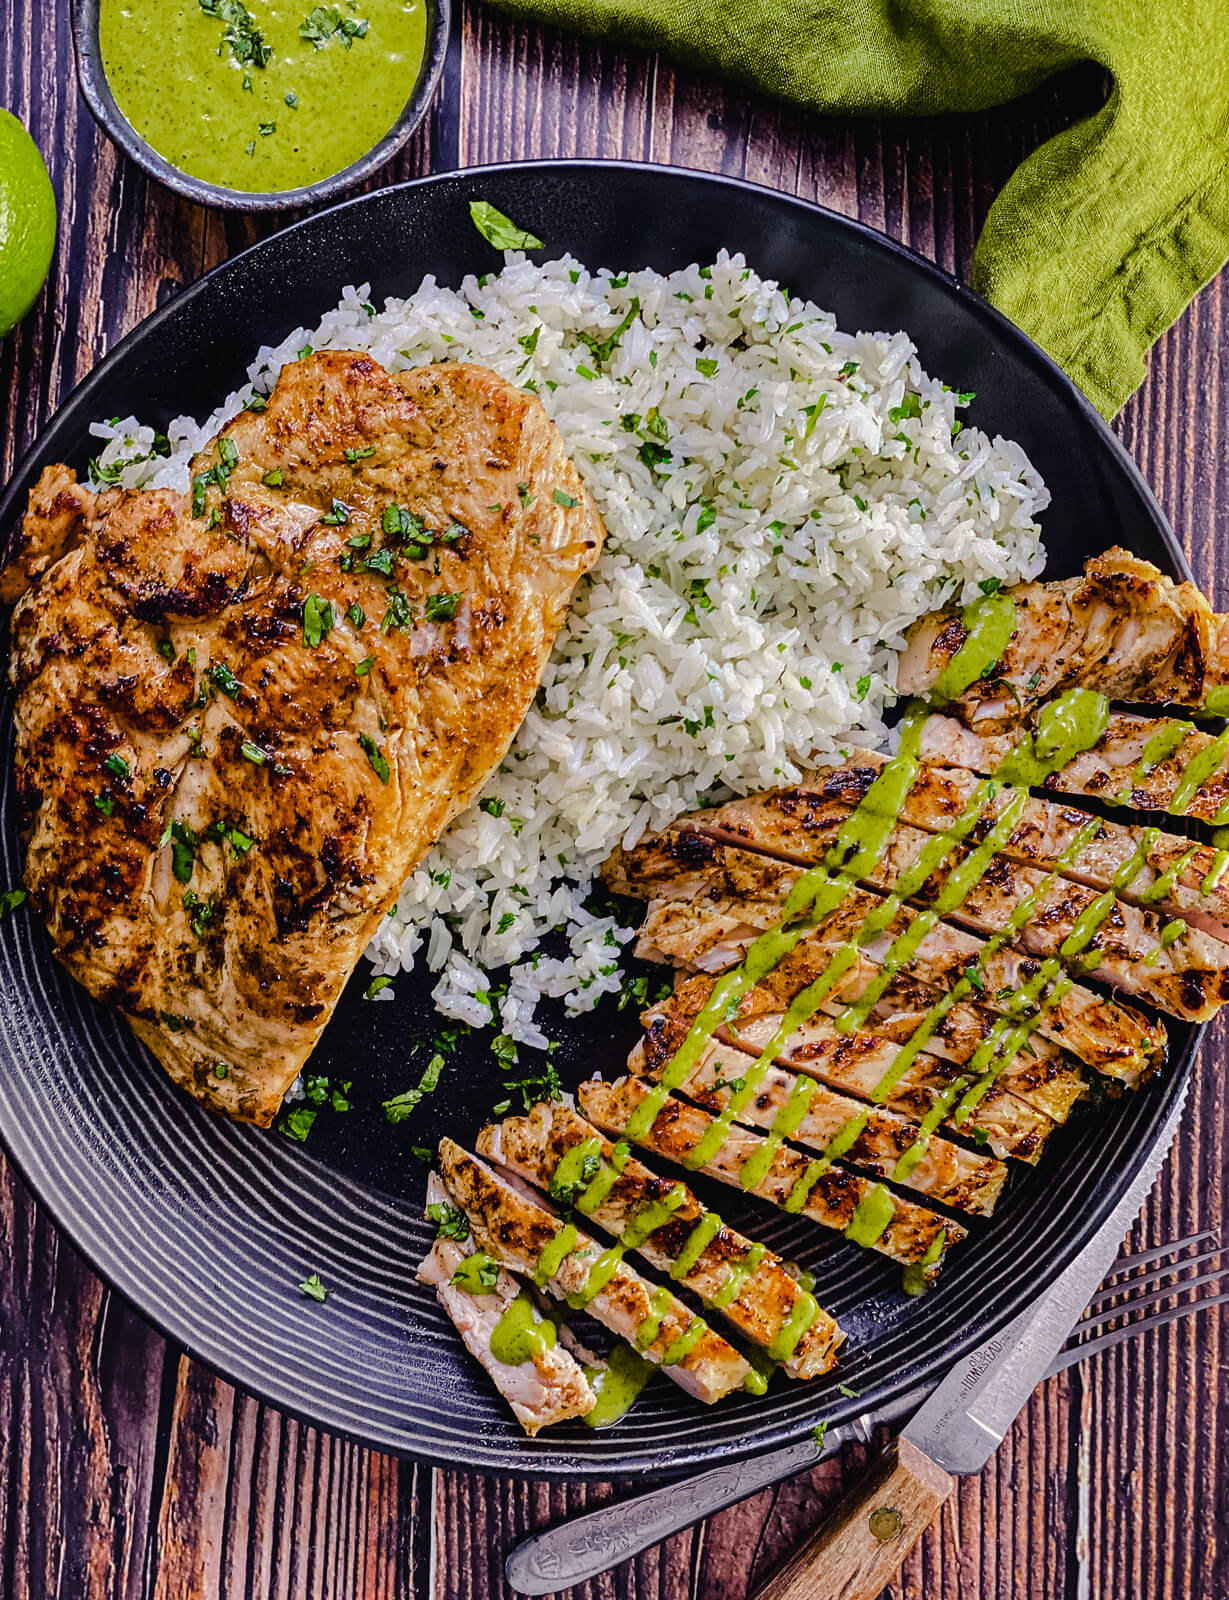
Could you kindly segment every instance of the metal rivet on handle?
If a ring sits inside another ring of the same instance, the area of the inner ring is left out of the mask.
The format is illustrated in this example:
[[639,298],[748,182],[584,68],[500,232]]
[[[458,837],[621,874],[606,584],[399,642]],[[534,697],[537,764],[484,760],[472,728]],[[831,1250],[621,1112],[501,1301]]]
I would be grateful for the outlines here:
[[868,1518],[870,1531],[875,1539],[881,1543],[889,1542],[900,1534],[904,1525],[904,1520],[900,1512],[893,1507],[878,1507],[870,1513]]

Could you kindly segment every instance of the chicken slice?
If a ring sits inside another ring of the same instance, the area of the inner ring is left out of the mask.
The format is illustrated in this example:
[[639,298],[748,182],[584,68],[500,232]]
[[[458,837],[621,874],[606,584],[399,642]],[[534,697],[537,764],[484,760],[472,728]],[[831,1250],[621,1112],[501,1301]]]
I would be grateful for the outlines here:
[[[1042,962],[992,938],[984,944],[965,931],[843,881],[839,904],[825,915],[802,915],[774,937],[776,965],[788,967],[796,957],[818,970],[812,980],[826,999],[836,975],[847,977],[859,954],[880,967],[846,1016],[850,1026],[860,1025],[891,976],[901,972],[934,989],[934,1003],[948,1006],[971,994],[1003,1019],[998,1030],[1006,1045],[1005,1025],[1018,1029],[1021,1046],[1034,1030],[1104,1074],[1132,1083],[1164,1056],[1165,1030],[1122,1002],[1107,1000],[1056,972],[1050,981]],[[651,841],[612,857],[603,870],[612,886],[659,894],[649,904],[636,947],[639,956],[712,973],[737,967],[751,983],[744,961],[755,939],[782,924],[781,874],[793,871],[781,863],[692,834],[684,836],[683,860],[674,859],[673,877]]]
[[545,1426],[590,1414],[598,1400],[577,1360],[554,1337],[554,1325],[532,1312],[541,1329],[550,1329],[528,1358],[514,1366],[500,1361],[492,1354],[491,1339],[501,1319],[527,1291],[502,1267],[490,1292],[473,1293],[452,1281],[470,1252],[457,1242],[438,1238],[418,1269],[419,1280],[435,1289],[438,1300],[472,1355],[486,1371],[531,1439]]
[[5,582],[23,591],[12,624],[17,788],[27,846],[25,881],[62,961],[93,995],[119,1007],[175,1080],[209,1107],[267,1125],[323,1030],[350,974],[409,871],[500,762],[530,704],[576,581],[597,559],[603,527],[540,402],[483,368],[454,362],[391,376],[367,356],[332,350],[286,366],[264,410],[243,413],[196,457],[190,496],[159,489],[92,496],[61,469],[43,475]]
[[[1225,942],[1229,942],[1229,854],[1153,827],[1129,825],[1092,816],[1088,811],[1000,784],[988,788],[974,772],[921,762],[899,810],[902,822],[933,834],[945,833],[975,803],[980,814],[968,837],[977,844],[1014,808],[1019,817],[999,846],[1000,855],[1102,891],[1113,888],[1123,900],[1177,917]],[[818,859],[815,833],[827,830],[834,806],[847,813],[861,804],[889,760],[885,755],[861,751],[847,763],[806,773],[800,785],[737,798],[713,810],[678,819],[677,826],[693,826],[718,838],[807,866]],[[973,738],[960,724],[952,724],[963,736]]]
[[[763,1138],[632,1076],[612,1083],[592,1079],[579,1085],[578,1100],[584,1115],[605,1134],[629,1140],[669,1160],[815,1222],[903,1264],[923,1266],[927,1283],[937,1275],[947,1248],[968,1236],[963,1227],[826,1158],[813,1158],[782,1143],[778,1137]],[[636,1124],[637,1111],[652,1118],[647,1128]]]
[[[1185,721],[1114,712],[1096,745],[1075,755],[1046,778],[1042,787],[1051,794],[1083,795],[1110,805],[1165,812],[1219,825],[1229,824],[1229,736],[1208,733]],[[996,770],[1016,740],[1010,736],[977,734],[949,717],[933,715],[921,726],[920,753],[928,763],[989,774]]]
[[620,1240],[618,1248],[635,1250],[718,1310],[740,1334],[769,1353],[791,1377],[808,1380],[831,1369],[844,1336],[833,1319],[786,1270],[776,1255],[742,1236],[705,1208],[682,1182],[656,1176],[636,1159],[620,1152],[590,1124],[561,1102],[542,1102],[525,1117],[513,1117],[481,1130],[478,1149],[541,1188],[557,1187],[574,1167],[577,1209]]
[[[895,1111],[863,1103],[829,1089],[812,1076],[794,1074],[769,1061],[758,1065],[735,1046],[715,1039],[707,1045],[676,1089],[708,1113],[729,1118],[743,1126],[767,1130],[772,1141],[783,1137],[824,1154],[837,1142],[844,1164],[877,1175],[968,1214],[990,1215],[1008,1174],[1003,1161],[965,1149],[924,1129]],[[644,1039],[640,1040],[629,1056],[628,1068],[634,1075],[660,1079],[665,1062],[652,1067]],[[952,1092],[952,1111],[963,1091]],[[971,1088],[974,1079],[953,1081]]]
[[[1057,959],[1076,976],[1090,976],[1185,1020],[1206,1021],[1229,996],[1229,946],[1197,928],[1121,899],[1113,889],[1099,891],[1054,871],[1040,872],[996,851],[1028,797],[1016,790],[1016,800],[979,843],[963,843],[901,823],[893,828],[878,856],[850,868],[864,885],[884,893],[903,894],[922,908],[940,905],[945,918],[983,935],[1007,934],[1013,945],[1031,955]],[[773,893],[782,903],[798,881],[801,867],[840,866],[854,854],[845,834],[851,813],[846,805],[810,794],[805,805],[805,825],[795,829],[794,863],[772,861]],[[722,846],[759,852],[759,839],[698,814],[640,842],[633,854],[647,874],[658,852],[670,880],[682,888],[686,878],[670,872],[670,861],[689,830]],[[1085,817],[1085,832],[1096,831],[1096,820]]]
[[[965,1070],[992,1029],[994,1017],[967,1008],[976,1033],[941,1040],[938,1035],[962,1010],[954,1007],[930,1042],[934,1053],[904,1047],[914,1035],[928,1009],[921,1001],[893,1000],[891,1015],[873,1017],[873,1027],[842,1032],[830,1016],[817,1015],[797,1028],[783,1046],[779,1041],[791,997],[784,982],[778,987],[756,985],[728,1010],[714,1037],[758,1059],[771,1043],[779,1063],[832,1087],[917,1120],[942,1114],[942,1125],[986,1144],[997,1155],[1035,1163],[1051,1133],[1088,1090],[1076,1064],[1037,1036],[1012,1061],[996,1061],[984,1073]],[[719,979],[701,975],[684,979],[671,997],[641,1015],[646,1028],[643,1045],[649,1070],[657,1073],[678,1049]],[[979,1085],[976,1119],[954,1122],[956,1084],[970,1075]]]
[[[1024,710],[1069,687],[1086,687],[1112,698],[1200,707],[1211,689],[1225,684],[1229,662],[1219,652],[1219,620],[1193,583],[1175,584],[1151,564],[1117,547],[1089,561],[1080,577],[1057,582],[1024,584],[963,610],[945,609],[914,623],[898,662],[897,689],[901,695],[927,695],[941,689],[970,726],[993,728],[1011,724]],[[956,660],[979,621],[1014,605],[1013,632],[988,661]]]
[[603,1287],[590,1294],[589,1275],[603,1258],[602,1248],[592,1237],[556,1215],[541,1202],[446,1138],[440,1144],[441,1168],[450,1196],[465,1213],[480,1247],[503,1265],[523,1273],[552,1295],[583,1305],[586,1312],[665,1373],[690,1395],[709,1405],[755,1380],[752,1367],[738,1351],[668,1290],[657,1289],[625,1262],[618,1259]]

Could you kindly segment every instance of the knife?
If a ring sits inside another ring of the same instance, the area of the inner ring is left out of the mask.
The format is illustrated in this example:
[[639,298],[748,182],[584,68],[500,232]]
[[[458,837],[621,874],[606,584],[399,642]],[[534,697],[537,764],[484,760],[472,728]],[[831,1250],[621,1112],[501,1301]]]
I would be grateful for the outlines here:
[[[1037,1384],[1046,1376],[1093,1293],[1105,1277],[1164,1164],[1181,1112],[1185,1092],[1173,1107],[1126,1192],[1088,1244],[1031,1307],[959,1361],[914,1414],[894,1444],[755,1600],[872,1600],[889,1583],[955,1486],[954,1477],[982,1470]],[[828,1432],[822,1446],[810,1439],[606,1506],[524,1540],[508,1554],[504,1571],[513,1590],[528,1596],[547,1595],[593,1577],[679,1530],[787,1476],[813,1467],[854,1437],[868,1438],[870,1425],[900,1413],[925,1395],[923,1388],[890,1408]]]

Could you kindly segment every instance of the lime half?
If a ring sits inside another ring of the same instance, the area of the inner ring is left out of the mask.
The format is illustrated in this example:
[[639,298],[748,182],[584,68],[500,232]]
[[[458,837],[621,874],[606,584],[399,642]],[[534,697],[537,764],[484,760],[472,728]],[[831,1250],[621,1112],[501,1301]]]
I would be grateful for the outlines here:
[[0,108],[0,338],[9,333],[31,308],[46,278],[56,241],[57,213],[54,192],[41,153],[22,124],[8,112]]

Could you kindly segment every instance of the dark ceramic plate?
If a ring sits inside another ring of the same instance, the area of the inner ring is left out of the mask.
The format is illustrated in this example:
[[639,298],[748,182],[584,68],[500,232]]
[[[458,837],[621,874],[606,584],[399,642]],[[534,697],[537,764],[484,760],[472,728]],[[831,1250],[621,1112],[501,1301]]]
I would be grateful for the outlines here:
[[[936,1292],[907,1300],[891,1264],[725,1189],[713,1196],[723,1215],[815,1272],[818,1294],[851,1334],[845,1361],[833,1381],[807,1387],[778,1380],[764,1399],[740,1397],[707,1411],[660,1378],[618,1430],[597,1436],[577,1424],[528,1443],[413,1274],[430,1236],[422,1220],[424,1168],[409,1152],[446,1132],[468,1140],[499,1093],[498,1073],[482,1038],[454,1059],[438,1090],[402,1128],[387,1127],[379,1101],[418,1079],[411,1041],[431,1030],[426,983],[402,978],[393,1004],[364,1004],[364,963],[312,1064],[354,1083],[350,1115],[321,1114],[307,1146],[208,1116],[168,1084],[116,1017],[97,1006],[62,973],[25,911],[0,926],[0,1136],[39,1197],[103,1276],[190,1353],[271,1403],[375,1446],[443,1463],[566,1477],[685,1469],[801,1438],[820,1414],[833,1421],[895,1406],[1025,1306],[1086,1242],[1127,1185],[1189,1071],[1195,1033],[1176,1026],[1170,1071],[1142,1092],[1073,1118],[1037,1171],[1016,1171],[999,1214],[954,1255]],[[469,171],[369,195],[304,221],[222,266],[134,331],[76,392],[23,463],[0,509],[0,533],[8,534],[37,471],[50,460],[86,465],[91,418],[134,413],[159,426],[185,410],[204,416],[238,385],[257,346],[317,320],[347,285],[370,281],[374,299],[411,292],[428,271],[447,283],[500,265],[467,216],[470,198],[488,199],[559,251],[570,250],[592,266],[675,268],[729,249],[835,312],[846,328],[909,329],[929,371],[976,395],[972,418],[1021,441],[1049,483],[1054,501],[1043,522],[1054,577],[1116,540],[1180,578],[1189,575],[1176,541],[1134,466],[1099,417],[1048,359],[999,315],[921,258],[850,220],[768,191],[693,173],[614,164],[554,163]],[[633,1010],[606,1005],[579,1021],[552,1020],[565,1079],[618,1069],[638,1030]],[[1,884],[20,880],[11,781],[0,810]],[[323,1307],[302,1297],[295,1286],[314,1270],[334,1292]],[[4,717],[1,759],[8,775],[11,721]]]

